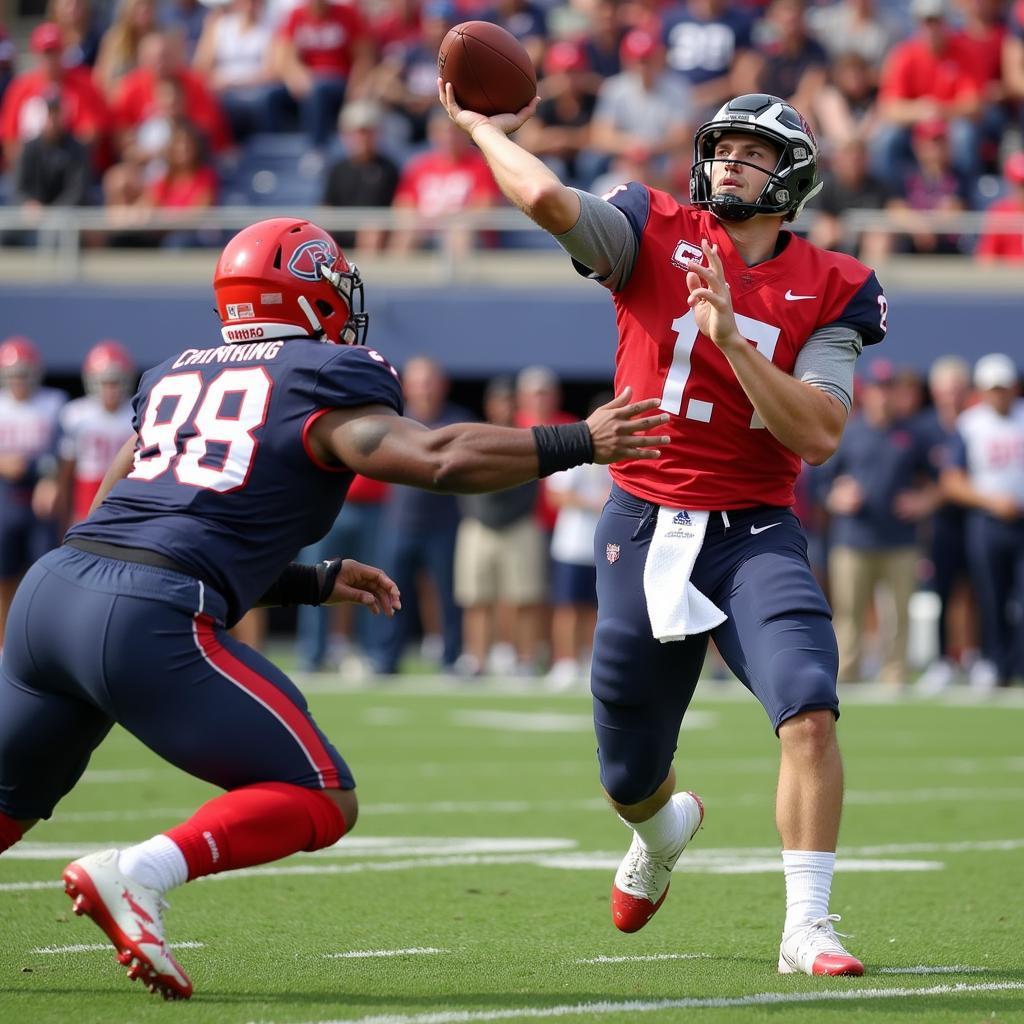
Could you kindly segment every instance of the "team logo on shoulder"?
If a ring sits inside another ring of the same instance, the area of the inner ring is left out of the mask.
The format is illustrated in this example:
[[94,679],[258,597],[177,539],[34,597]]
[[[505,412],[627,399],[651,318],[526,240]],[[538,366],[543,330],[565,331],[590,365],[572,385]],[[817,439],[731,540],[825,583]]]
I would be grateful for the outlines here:
[[688,262],[695,262],[699,264],[705,262],[705,256],[700,246],[691,243],[681,239],[677,244],[671,258],[672,264],[682,269],[687,269]]
[[609,564],[613,564],[619,560],[621,548],[619,544],[608,543],[606,546],[606,559]]
[[306,281],[315,282],[320,280],[320,265],[332,265],[338,256],[333,246],[324,239],[313,239],[302,244],[294,253],[289,261],[287,268],[290,273],[296,277]]

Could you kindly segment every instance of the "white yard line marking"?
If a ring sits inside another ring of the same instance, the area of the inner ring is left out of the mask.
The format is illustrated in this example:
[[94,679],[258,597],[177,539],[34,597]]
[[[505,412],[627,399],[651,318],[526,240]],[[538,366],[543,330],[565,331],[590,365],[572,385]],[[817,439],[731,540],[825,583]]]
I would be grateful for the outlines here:
[[911,987],[886,989],[876,988],[798,992],[767,992],[735,997],[669,999],[653,1001],[606,1001],[538,1007],[505,1008],[476,1011],[446,1011],[417,1014],[382,1015],[314,1022],[314,1024],[465,1024],[501,1020],[554,1018],[591,1015],[644,1013],[677,1010],[831,1002],[853,1002],[884,999],[909,998],[1024,990],[1024,982],[941,985],[918,988]]
[[497,814],[576,811],[599,811],[607,813],[608,803],[599,797],[591,799],[567,801],[563,800],[532,801],[518,800],[496,801],[437,801],[426,803],[388,803],[374,804],[360,809],[360,814],[368,816],[418,814],[474,814],[492,812]]
[[883,967],[877,969],[877,973],[899,975],[961,974],[986,973],[990,968],[983,967],[960,965],[932,966],[928,965],[918,965],[913,967]]
[[658,954],[627,956],[600,956],[592,958],[577,959],[573,962],[579,964],[608,964],[642,962],[686,960],[697,959],[712,959],[712,955],[705,953],[666,953]]
[[[494,711],[474,709],[454,710],[449,717],[455,724],[479,728],[487,728],[510,732],[591,732],[594,726],[591,713]],[[690,711],[683,722],[683,730],[711,728],[718,720],[717,713],[706,711]]]
[[[576,851],[574,840],[558,839],[355,837],[344,839],[338,846],[304,856],[308,862],[246,869],[207,877],[204,881],[228,881],[234,878],[264,875],[323,875],[399,871],[460,866],[524,864],[566,870],[615,870],[621,859],[621,851]],[[1024,839],[999,839],[940,843],[930,842],[840,848],[837,870],[849,872],[866,871],[935,871],[946,866],[938,861],[888,859],[893,855],[1015,851],[1024,848]],[[697,848],[690,849],[675,869],[684,872],[718,874],[773,873],[780,871],[779,851],[772,847]],[[21,843],[4,853],[4,860],[66,860],[89,851],[124,845],[109,841],[96,844]],[[0,892],[23,892],[61,888],[59,880],[31,880],[0,883]],[[341,865],[321,863],[328,857],[366,856],[371,853],[377,860],[355,860]]]
[[[41,947],[29,950],[30,954],[57,954],[102,951],[113,952],[113,946],[109,943],[77,944],[61,946],[51,946]],[[197,941],[186,940],[167,944],[172,948],[181,949],[189,949],[204,948],[205,944]]]
[[450,951],[441,948],[427,947],[411,947],[402,949],[388,950],[365,950],[329,953],[322,954],[326,958],[341,959],[382,958],[415,955],[443,954]]
[[[724,851],[717,851],[712,854],[706,851],[690,850],[676,865],[674,872],[719,875],[761,874],[776,874],[781,871],[780,855],[747,857],[735,850],[723,856]],[[599,852],[571,852],[571,853],[535,858],[541,867],[571,871],[586,870],[615,871],[622,859],[621,853]],[[940,861],[897,859],[862,859],[840,858],[836,860],[836,871],[848,873],[879,872],[914,872],[940,870],[946,866]]]

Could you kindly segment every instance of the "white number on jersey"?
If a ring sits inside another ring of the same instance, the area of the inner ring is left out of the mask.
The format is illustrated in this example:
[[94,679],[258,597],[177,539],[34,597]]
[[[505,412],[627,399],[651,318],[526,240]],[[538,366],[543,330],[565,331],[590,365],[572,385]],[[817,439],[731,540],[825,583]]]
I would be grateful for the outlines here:
[[[225,370],[204,388],[199,372],[167,376],[161,379],[150,392],[139,430],[140,444],[135,453],[134,466],[129,478],[151,481],[174,465],[175,475],[180,483],[224,493],[242,486],[247,479],[257,447],[252,433],[264,423],[272,385],[271,379],[261,367]],[[211,442],[226,445],[220,467],[213,467],[202,463]],[[179,449],[178,432],[193,415],[196,434]],[[227,395],[237,395],[237,410],[232,416],[221,413]],[[173,408],[160,419],[162,407],[173,401]]]
[[[660,410],[679,416],[682,409],[684,392],[691,373],[692,352],[700,336],[695,314],[692,309],[672,322],[671,328],[677,337],[673,350],[673,358],[666,378],[660,405]],[[755,348],[771,362],[782,329],[752,318],[736,313],[735,318],[739,330],[743,337],[754,343]],[[710,422],[714,403],[693,398],[687,401],[684,417],[702,422]],[[765,427],[755,410],[749,425],[753,429]]]

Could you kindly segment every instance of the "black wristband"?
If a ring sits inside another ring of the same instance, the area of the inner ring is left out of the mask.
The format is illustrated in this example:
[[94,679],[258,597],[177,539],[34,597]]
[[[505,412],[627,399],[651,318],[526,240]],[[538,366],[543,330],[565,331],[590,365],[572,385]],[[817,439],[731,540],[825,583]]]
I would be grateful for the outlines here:
[[593,458],[593,441],[588,424],[584,420],[576,423],[553,426],[538,425],[531,428],[534,436],[538,459],[538,477],[546,477],[553,473],[591,462]]
[[337,577],[342,567],[343,559],[337,558],[310,565],[291,562],[256,604],[259,606],[286,606],[302,604],[317,606],[330,597]]

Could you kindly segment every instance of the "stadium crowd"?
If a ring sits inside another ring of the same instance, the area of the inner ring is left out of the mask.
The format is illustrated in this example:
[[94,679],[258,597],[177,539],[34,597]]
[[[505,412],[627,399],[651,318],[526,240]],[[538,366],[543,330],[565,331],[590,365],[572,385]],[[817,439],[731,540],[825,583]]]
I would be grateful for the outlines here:
[[[838,453],[821,468],[804,467],[796,510],[809,535],[809,559],[831,598],[840,650],[840,678],[906,685],[919,668],[918,692],[937,692],[964,678],[981,693],[1024,677],[1024,401],[1019,397],[1019,370],[1009,356],[990,352],[970,367],[956,356],[937,359],[925,380],[880,358],[868,363],[857,384],[856,406]],[[419,658],[468,679],[488,672],[540,677],[554,690],[580,685],[586,674],[596,604],[593,535],[611,483],[606,467],[586,465],[499,493],[460,498],[357,478],[342,512],[326,538],[297,557],[308,562],[341,554],[383,567],[401,587],[406,611],[394,619],[376,619],[363,609],[299,607],[296,648],[301,668],[383,676],[399,671],[418,622],[420,630]],[[126,347],[111,341],[97,343],[83,365],[84,396],[68,402],[66,393],[42,385],[44,370],[38,351],[27,338],[9,338],[0,345],[0,630],[21,572],[86,513],[107,466],[131,430],[130,394],[136,371]],[[483,392],[483,419],[501,425],[559,424],[575,420],[562,406],[560,382],[550,370],[537,366],[489,382]],[[473,412],[450,403],[448,376],[434,359],[420,355],[402,369],[407,414],[432,427],[474,418]],[[908,658],[912,603],[932,594],[931,636],[917,642],[931,663],[913,665]],[[259,625],[243,620],[247,640],[258,639]]]
[[[935,254],[972,252],[980,259],[1024,260],[1024,233],[983,229],[979,238],[936,229],[936,214],[969,210],[1024,214],[1024,4],[1011,0],[575,0],[563,3],[527,0],[316,0],[50,0],[46,21],[32,28],[25,53],[0,34],[0,127],[6,171],[6,201],[30,210],[53,205],[106,204],[113,224],[136,229],[95,239],[96,244],[218,244],[221,236],[189,230],[142,234],[152,210],[198,210],[214,204],[390,206],[420,214],[396,231],[364,230],[341,243],[361,249],[407,251],[432,244],[429,225],[459,210],[496,205],[501,200],[481,157],[436,105],[436,51],[446,32],[456,22],[478,17],[499,23],[522,41],[540,72],[541,105],[521,133],[523,144],[553,164],[562,178],[596,193],[633,178],[686,195],[692,133],[728,95],[764,91],[786,97],[813,123],[822,149],[826,186],[814,206],[811,240],[876,260],[892,251]],[[902,233],[846,234],[840,215],[848,209],[887,210]],[[501,236],[486,232],[475,244],[500,245]]]

